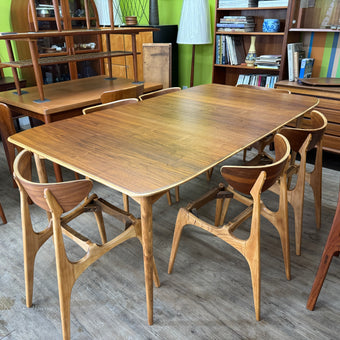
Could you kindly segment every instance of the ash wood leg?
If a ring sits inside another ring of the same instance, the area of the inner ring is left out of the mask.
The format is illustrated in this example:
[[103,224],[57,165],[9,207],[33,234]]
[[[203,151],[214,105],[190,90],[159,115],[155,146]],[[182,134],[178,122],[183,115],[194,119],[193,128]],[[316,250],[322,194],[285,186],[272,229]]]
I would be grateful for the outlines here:
[[6,216],[5,216],[1,203],[0,206],[0,216],[4,225],[5,223],[6,225],[7,221]]
[[39,93],[40,99],[42,101],[44,101],[43,82],[41,69],[38,62],[38,54],[37,41],[35,41],[29,40],[29,46],[32,59],[32,62],[36,81]]
[[309,173],[308,171],[306,174],[306,180],[312,188],[314,197],[315,209],[316,225],[319,230],[321,226],[321,213],[322,191],[322,140],[317,144],[317,149],[315,163],[313,171]]
[[153,271],[154,273],[153,267],[154,263],[153,252],[153,246],[152,223],[152,199],[149,197],[144,197],[140,199],[141,213],[142,237],[142,241],[144,260],[145,286],[146,290],[146,297],[147,309],[148,321],[149,325],[153,325]]
[[132,46],[133,59],[134,75],[134,82],[138,82],[138,72],[137,59],[137,55],[136,38],[136,34],[131,34]]
[[172,202],[170,190],[169,191],[168,190],[166,194],[167,198],[168,204],[170,207],[172,204]]
[[329,268],[331,262],[333,257],[339,255],[340,247],[340,192],[336,211],[331,229],[328,236],[327,240],[321,259],[317,273],[315,277],[314,281],[308,300],[306,308],[310,310],[314,310],[315,305],[321,289]]
[[123,202],[124,210],[127,212],[129,212],[129,199],[128,195],[124,194],[122,194],[123,198]]
[[[19,80],[18,74],[16,68],[12,67],[12,72],[16,88],[18,95],[21,95],[20,81]],[[14,61],[14,56],[13,51],[10,40],[6,40],[6,46],[9,58],[10,61]]]
[[327,243],[324,250],[317,273],[315,277],[313,285],[307,302],[306,308],[310,310],[314,310],[315,305],[325,279],[330,265],[333,257],[336,252],[336,249],[332,248],[333,247],[329,248],[328,241]]

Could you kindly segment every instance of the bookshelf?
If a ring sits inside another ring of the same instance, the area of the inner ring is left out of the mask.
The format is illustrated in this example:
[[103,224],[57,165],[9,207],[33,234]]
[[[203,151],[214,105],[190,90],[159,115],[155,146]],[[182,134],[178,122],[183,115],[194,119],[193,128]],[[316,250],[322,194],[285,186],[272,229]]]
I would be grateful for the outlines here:
[[[302,43],[306,58],[314,58],[314,62],[312,73],[312,78],[340,78],[340,72],[339,54],[340,38],[340,1],[336,0],[323,0],[307,1],[294,0],[291,12],[290,25],[288,35],[291,42]],[[339,107],[340,93],[340,86],[311,86],[292,81],[283,80],[276,83],[276,87],[289,90],[294,94],[313,96],[319,98],[320,102],[316,108],[326,116],[328,123],[324,138],[323,149],[340,154],[340,111]]]
[[[219,0],[216,0],[215,20],[214,41],[214,53],[212,79],[213,83],[232,85],[236,85],[238,78],[240,74],[267,74],[271,76],[278,76],[279,80],[287,78],[286,46],[288,41],[289,26],[291,9],[293,0],[289,0],[288,6],[270,7],[251,7],[229,8],[219,8]],[[244,61],[240,64],[235,65],[225,64],[216,64],[216,57],[217,49],[216,42],[219,35],[242,36],[245,55],[247,55],[250,45],[252,36],[256,37],[255,47],[257,56],[264,55],[282,55],[281,62],[279,69],[263,68],[258,68],[254,66],[247,66]],[[224,16],[250,16],[254,18],[255,27],[253,32],[222,32],[218,31],[217,25]],[[278,32],[263,32],[262,29],[264,19],[279,19],[280,25]],[[292,40],[296,37],[292,35]]]

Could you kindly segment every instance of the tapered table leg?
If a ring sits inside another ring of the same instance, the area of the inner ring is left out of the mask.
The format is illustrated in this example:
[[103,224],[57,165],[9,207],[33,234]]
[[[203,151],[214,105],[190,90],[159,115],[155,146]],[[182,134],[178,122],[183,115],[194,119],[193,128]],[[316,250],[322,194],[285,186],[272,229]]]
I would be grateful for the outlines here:
[[149,325],[153,325],[153,243],[152,220],[152,199],[149,197],[144,197],[140,199],[141,213],[142,239],[143,248],[145,280],[146,296],[147,309],[148,321]]

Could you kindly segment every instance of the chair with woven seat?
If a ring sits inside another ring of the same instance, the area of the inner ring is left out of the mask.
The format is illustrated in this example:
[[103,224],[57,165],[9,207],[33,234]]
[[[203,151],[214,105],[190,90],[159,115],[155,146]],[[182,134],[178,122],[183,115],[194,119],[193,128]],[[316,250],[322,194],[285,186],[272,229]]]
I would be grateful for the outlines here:
[[[179,91],[182,89],[179,87],[170,87],[168,88],[167,88],[144,94],[140,96],[139,95],[139,100],[142,101],[156,97],[167,94]],[[175,198],[176,202],[179,202],[180,199],[179,194],[179,186],[176,186],[175,189]],[[171,205],[172,205],[171,195],[169,190],[167,193],[168,204]]]
[[7,223],[7,220],[1,204],[0,202],[0,216],[4,225],[5,224]]
[[[17,152],[21,151],[21,148],[14,145],[7,140],[10,136],[16,133],[12,117],[11,111],[6,104],[0,103],[0,132],[5,153],[8,165],[9,172],[12,178],[13,170],[13,163]],[[13,179],[13,186],[16,187],[15,181]]]
[[323,252],[320,262],[318,270],[316,274],[312,288],[307,302],[307,309],[314,310],[315,305],[322,287],[324,281],[326,277],[330,264],[334,256],[339,256],[340,252],[340,189],[339,192],[338,201],[335,215],[333,221]]
[[[265,151],[266,146],[271,145],[273,142],[274,134],[271,134],[267,136],[256,142],[251,145],[248,149],[255,148],[257,151],[257,155],[251,160],[246,163],[249,165],[254,165],[259,164],[259,162],[265,163],[265,162],[269,163],[273,161],[272,160],[271,156],[267,153]],[[263,91],[274,91],[280,93],[292,94],[291,93],[291,91],[283,89],[278,89],[259,86],[250,85],[246,84],[237,84],[236,87],[245,88]],[[247,149],[243,149],[243,161],[245,162],[246,161]]]
[[123,99],[130,98],[137,98],[141,95],[143,94],[144,88],[144,84],[135,84],[137,85],[133,85],[130,87],[118,90],[116,90],[106,91],[101,94],[101,103],[103,104]]
[[[303,218],[304,194],[306,181],[312,187],[315,206],[316,227],[320,230],[321,222],[321,210],[322,188],[322,151],[323,137],[327,124],[327,120],[323,114],[318,111],[314,110],[310,114],[310,119],[304,119],[300,128],[294,128],[284,127],[279,132],[286,137],[290,143],[292,152],[294,154],[291,158],[291,164],[287,172],[287,177],[288,189],[287,193],[288,201],[294,209],[295,228],[295,235],[296,255],[301,255],[301,245]],[[307,152],[316,148],[316,153],[314,166],[312,171],[308,172],[306,168],[307,158]],[[300,154],[300,162],[296,163],[295,153]],[[296,175],[296,182],[294,186],[291,186],[291,182],[294,175]],[[272,190],[278,192],[278,186],[273,186]]]
[[[218,237],[239,251],[246,259],[250,268],[253,291],[254,304],[256,319],[260,321],[260,216],[262,215],[272,223],[277,230],[280,236],[284,261],[286,277],[290,280],[290,264],[288,218],[288,208],[286,195],[287,189],[285,184],[286,178],[285,171],[288,165],[290,149],[287,139],[278,133],[274,139],[276,155],[275,162],[267,165],[253,167],[241,166],[222,166],[221,173],[228,185],[220,184],[219,188],[213,189],[201,198],[191,203],[185,208],[181,208],[178,213],[174,233],[168,271],[170,275],[172,271],[182,231],[185,225],[192,225],[203,229]],[[279,177],[281,181],[281,188],[278,211],[274,212],[268,209],[261,200],[261,194],[274,184]],[[212,200],[216,200],[215,224],[209,223],[197,216],[197,210]],[[229,222],[224,224],[225,217],[232,198],[246,206],[245,210]],[[244,221],[251,217],[251,228],[247,239],[240,239],[233,233]]]
[[[23,150],[16,158],[14,164],[14,176],[20,191],[22,224],[23,234],[26,300],[27,307],[31,307],[32,303],[33,289],[34,265],[36,255],[42,245],[53,235],[57,272],[63,339],[70,339],[70,300],[73,285],[84,270],[107,252],[130,238],[137,237],[141,242],[141,225],[140,220],[99,198],[95,194],[89,195],[93,185],[91,180],[87,179],[56,183],[46,183],[46,174],[43,164],[36,155],[36,160],[39,177],[44,183],[32,182],[31,152]],[[70,227],[68,223],[85,212],[93,212],[97,222],[102,244],[96,244]],[[38,206],[47,212],[49,224],[42,232],[34,232],[32,224],[28,202],[28,196]],[[125,231],[107,242],[102,210],[125,224]],[[63,235],[85,250],[85,255],[77,261],[70,261],[65,250]],[[154,277],[155,285],[159,286],[158,274],[154,263]]]

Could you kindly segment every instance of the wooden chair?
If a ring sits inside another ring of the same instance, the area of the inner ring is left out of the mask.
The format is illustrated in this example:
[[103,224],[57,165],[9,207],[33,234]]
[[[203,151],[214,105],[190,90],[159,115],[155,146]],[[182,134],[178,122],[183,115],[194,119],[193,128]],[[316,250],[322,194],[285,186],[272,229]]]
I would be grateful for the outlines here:
[[118,107],[118,106],[136,103],[138,102],[138,99],[136,98],[125,98],[127,99],[123,99],[112,102],[110,102],[103,104],[98,105],[89,107],[82,110],[83,114],[88,114],[94,112],[96,112],[110,108]]
[[1,204],[0,202],[0,216],[4,225],[5,224],[7,223],[7,220]]
[[128,98],[137,98],[141,95],[143,94],[144,86],[144,84],[138,84],[125,89],[117,90],[107,91],[101,94],[101,101],[103,104],[123,99]]
[[339,256],[340,252],[340,189],[339,194],[338,202],[334,218],[331,229],[329,233],[328,237],[321,259],[318,270],[315,277],[314,281],[308,300],[307,305],[307,309],[314,310],[315,305],[319,295],[321,289],[329,268],[331,261],[334,256]]
[[[15,157],[17,152],[21,151],[21,149],[8,141],[8,137],[16,133],[10,109],[8,107],[6,104],[0,103],[0,132],[5,153],[11,178],[13,173],[13,165]],[[15,181],[13,179],[13,186],[16,187]]]
[[[139,95],[139,100],[142,101],[148,99],[149,99],[163,95],[179,91],[182,89],[179,87],[169,87],[171,88],[167,88],[152,92],[144,94],[140,96]],[[175,198],[176,202],[179,202],[180,199],[179,194],[179,186],[176,186],[175,189]],[[167,193],[167,197],[168,203],[170,206],[172,203],[170,192],[169,190]]]
[[[110,102],[103,104],[90,107],[83,109],[83,114],[88,114],[94,112],[98,112],[98,111],[116,107],[123,105],[137,103],[139,99],[135,98],[125,98],[127,99],[123,99],[112,102]],[[123,198],[124,211],[129,212],[129,198],[126,194],[122,194]]]
[[[87,179],[56,183],[47,183],[46,173],[42,162],[36,157],[37,166],[39,177],[44,183],[31,182],[31,152],[23,150],[16,158],[14,164],[14,176],[20,190],[23,237],[26,296],[26,304],[29,308],[32,304],[34,268],[35,256],[42,245],[53,235],[57,270],[59,297],[63,337],[70,340],[70,300],[73,285],[83,271],[108,251],[127,240],[136,236],[141,242],[141,227],[140,220],[100,199],[94,194],[88,196],[92,188],[92,182]],[[85,212],[94,212],[103,245],[94,243],[70,227],[69,222]],[[28,195],[34,203],[47,212],[49,219],[49,225],[41,232],[35,232],[32,225],[29,208],[27,201]],[[102,210],[124,223],[126,227],[125,231],[110,241],[107,242]],[[63,239],[63,235],[69,238],[82,248],[86,253],[79,261],[70,261],[67,256]],[[154,278],[156,286],[159,286],[158,274],[154,265]]]
[[[290,265],[289,242],[287,193],[286,180],[286,169],[288,165],[290,149],[287,139],[278,133],[274,139],[276,155],[276,161],[272,164],[254,167],[240,166],[223,166],[220,172],[229,185],[220,184],[219,188],[213,189],[201,198],[191,203],[185,208],[181,208],[177,216],[168,270],[169,275],[172,271],[182,231],[185,225],[193,225],[207,231],[220,238],[240,252],[246,259],[249,265],[251,274],[256,319],[260,320],[260,215],[268,219],[278,231],[280,236],[287,280],[290,280]],[[278,211],[273,212],[268,209],[261,200],[261,194],[274,184],[280,177],[281,187]],[[197,209],[216,198],[215,226],[197,217]],[[244,204],[247,208],[230,222],[223,224],[230,202],[232,198]],[[244,221],[251,217],[251,226],[249,238],[245,240],[237,237],[233,233]],[[251,195],[252,199],[248,197],[243,195]]]
[[168,87],[170,88],[166,88],[159,90],[155,91],[140,95],[139,98],[140,101],[148,99],[162,95],[167,94],[174,92],[180,91],[182,89],[179,87]]
[[[316,226],[319,229],[321,225],[321,208],[322,186],[322,151],[323,137],[327,124],[327,120],[323,114],[318,111],[312,110],[309,120],[304,119],[301,128],[290,128],[286,127],[281,129],[280,133],[286,137],[290,143],[293,155],[291,158],[291,164],[287,172],[288,184],[288,191],[287,193],[288,201],[292,206],[294,211],[295,225],[295,233],[296,255],[301,255],[301,242],[303,218],[304,191],[306,181],[312,187],[315,205]],[[307,152],[316,147],[316,154],[314,168],[309,173],[306,169]],[[295,187],[291,187],[291,180],[293,175],[297,175]],[[297,152],[300,156],[300,161],[298,165],[294,159]],[[273,186],[272,190],[278,192],[278,186]]]
[[[264,151],[266,147],[267,146],[272,144],[273,142],[274,134],[271,134],[258,141],[250,146],[250,147],[243,150],[243,161],[246,162],[246,158],[247,152],[248,149],[255,148],[258,152],[258,154],[253,159],[246,163],[249,165],[256,165],[260,163],[270,163],[273,161],[270,155]],[[284,93],[291,94],[290,90],[280,89],[270,88],[266,87],[256,86],[244,84],[237,84],[236,87],[254,89],[254,90],[267,91],[275,91],[280,93]]]

